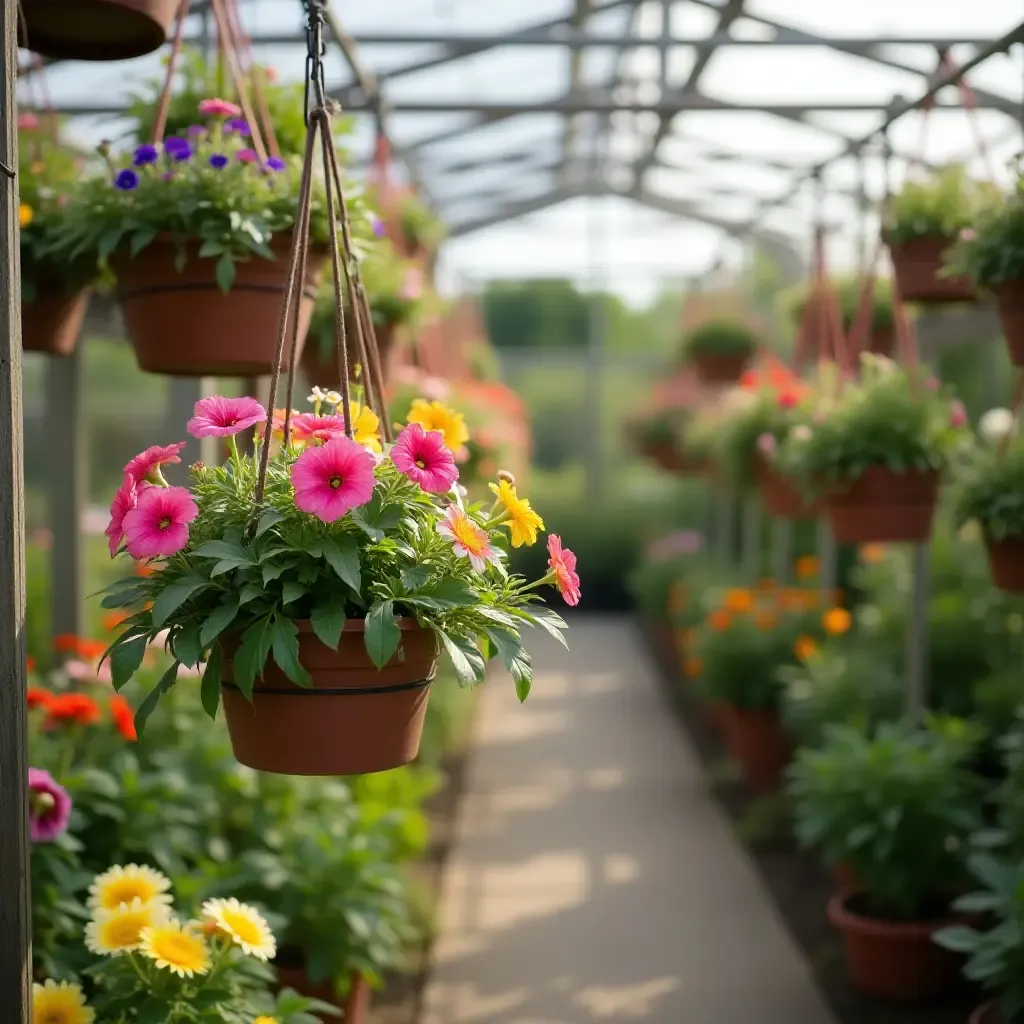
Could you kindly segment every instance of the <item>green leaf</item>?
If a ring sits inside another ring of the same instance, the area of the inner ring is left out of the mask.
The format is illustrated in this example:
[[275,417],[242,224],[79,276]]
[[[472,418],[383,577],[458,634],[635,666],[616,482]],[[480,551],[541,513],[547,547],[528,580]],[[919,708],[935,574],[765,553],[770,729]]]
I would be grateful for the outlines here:
[[529,654],[522,646],[520,639],[511,632],[493,627],[485,627],[484,633],[494,644],[503,662],[513,678],[519,699],[522,703],[529,694],[532,683],[532,664]]
[[143,736],[145,725],[158,703],[162,695],[167,692],[175,685],[180,662],[175,661],[159,680],[157,684],[141,703],[138,708],[135,715],[135,726],[139,739]]
[[203,648],[208,647],[232,622],[236,617],[239,607],[239,597],[235,595],[228,595],[221,604],[203,622],[200,633],[200,643]]
[[343,536],[336,539],[327,538],[322,541],[323,556],[338,576],[358,594],[361,587],[361,580],[358,545],[353,537]]
[[270,619],[266,617],[255,622],[243,633],[242,642],[233,658],[234,682],[251,702],[254,682],[257,676],[261,674],[271,648]]
[[164,588],[155,598],[152,610],[152,618],[154,627],[158,628],[164,625],[170,615],[197,591],[204,587],[209,585],[209,580],[196,576],[187,576]]
[[311,610],[310,621],[313,629],[318,638],[326,645],[332,649],[337,650],[346,618],[344,601],[336,599],[316,606]]
[[480,652],[472,640],[461,636],[450,636],[444,631],[435,627],[435,630],[440,637],[448,653],[460,683],[469,684],[482,680],[486,670],[486,664]]
[[265,586],[282,575],[288,567],[283,564],[268,564],[263,566],[261,570],[263,581]]
[[306,594],[306,587],[299,583],[292,581],[287,581],[283,584],[282,591],[282,605],[288,605]]
[[130,255],[134,257],[151,243],[156,236],[157,232],[156,228],[150,225],[143,225],[135,230],[132,235],[130,243]]
[[203,649],[206,645],[200,639],[199,624],[190,621],[177,631],[172,640],[172,647],[175,657],[185,666],[192,667],[196,665],[201,658]]
[[235,262],[229,252],[225,252],[217,262],[216,269],[216,280],[219,288],[226,293],[230,291],[235,280],[236,272]]
[[266,509],[259,518],[255,533],[255,537],[259,537],[273,526],[282,521],[286,517],[283,512],[273,509]]
[[568,644],[562,632],[569,628],[560,615],[552,610],[543,606],[535,605],[521,613],[527,620],[540,627],[557,640],[568,650]]
[[263,586],[255,583],[245,585],[242,590],[239,596],[239,607],[243,606],[260,597],[265,593]]
[[370,609],[366,617],[364,639],[365,647],[371,659],[379,670],[383,668],[390,660],[397,649],[401,636],[401,632],[395,620],[392,600],[377,601]]
[[115,691],[119,691],[133,676],[141,665],[149,640],[149,634],[147,633],[121,643],[114,647],[110,657],[112,683]]
[[238,560],[253,565],[253,560],[247,551],[242,546],[222,540],[213,540],[205,543],[191,553],[195,556],[205,558]]
[[453,577],[446,577],[433,586],[402,598],[405,603],[419,605],[438,610],[472,606],[479,603],[479,595],[463,580]]
[[211,719],[215,720],[220,700],[222,655],[222,650],[219,644],[215,644],[212,649],[204,671],[201,687],[201,700],[204,710]]
[[301,686],[312,687],[312,681],[308,673],[300,664],[298,642],[298,627],[291,619],[277,618],[271,630],[272,646],[274,660],[291,681]]
[[252,561],[248,558],[230,557],[217,562],[212,569],[210,573],[211,578],[215,577],[236,569],[249,567],[253,565]]
[[424,588],[431,574],[428,566],[413,566],[412,567],[404,568],[400,571],[400,576],[403,587],[410,592],[415,592]]

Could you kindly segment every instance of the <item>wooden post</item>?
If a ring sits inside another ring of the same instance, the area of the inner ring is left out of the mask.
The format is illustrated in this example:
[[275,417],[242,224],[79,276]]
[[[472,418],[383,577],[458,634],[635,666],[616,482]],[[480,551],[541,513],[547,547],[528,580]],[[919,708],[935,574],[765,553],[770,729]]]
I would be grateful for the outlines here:
[[[18,181],[0,168],[0,1019],[6,1024],[31,1024],[31,909],[29,871],[27,776],[26,581],[23,460],[22,359],[20,302],[19,203]],[[17,0],[0,0],[0,76],[4,85],[0,101],[0,160],[8,169],[17,170]]]

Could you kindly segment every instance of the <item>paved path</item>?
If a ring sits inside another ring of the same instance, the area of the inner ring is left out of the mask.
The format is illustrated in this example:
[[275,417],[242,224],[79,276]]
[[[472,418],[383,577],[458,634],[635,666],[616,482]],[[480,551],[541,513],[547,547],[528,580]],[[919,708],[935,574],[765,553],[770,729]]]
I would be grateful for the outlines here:
[[445,881],[434,971],[421,1024],[580,1024],[641,1021],[653,1024],[835,1024],[813,985],[801,954],[777,917],[758,876],[706,792],[697,761],[675,721],[633,626],[621,618],[574,618],[571,654],[536,637],[534,687],[527,704],[518,706],[511,681],[501,673],[488,682],[479,707],[466,794]]

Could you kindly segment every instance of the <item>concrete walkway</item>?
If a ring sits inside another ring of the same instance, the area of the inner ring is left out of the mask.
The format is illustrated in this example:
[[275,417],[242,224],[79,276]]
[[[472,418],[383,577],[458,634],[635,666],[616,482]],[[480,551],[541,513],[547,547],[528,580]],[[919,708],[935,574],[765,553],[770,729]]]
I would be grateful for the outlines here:
[[705,790],[697,762],[669,708],[633,626],[625,619],[573,619],[570,654],[542,634],[531,638],[537,675],[526,705],[518,705],[511,681],[501,673],[490,680],[481,699],[465,799],[445,880],[439,938],[421,1024],[578,1024],[643,1021],[653,1024],[834,1024],[794,943],[779,920],[754,870]]

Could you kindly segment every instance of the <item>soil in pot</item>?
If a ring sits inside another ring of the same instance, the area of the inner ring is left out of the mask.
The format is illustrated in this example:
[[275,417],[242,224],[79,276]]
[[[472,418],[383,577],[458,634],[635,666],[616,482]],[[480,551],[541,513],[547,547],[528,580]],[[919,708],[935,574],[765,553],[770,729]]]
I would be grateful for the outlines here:
[[996,298],[998,312],[1011,361],[1014,366],[1024,366],[1024,280],[1004,281],[991,289]]
[[[273,373],[278,337],[278,323],[284,297],[291,233],[276,235],[269,244],[276,257],[273,261],[256,256],[236,264],[236,278],[230,291],[223,293],[215,281],[216,258],[200,258],[198,242],[186,242],[187,263],[180,274],[174,266],[178,248],[171,236],[160,236],[133,258],[121,252],[111,258],[111,265],[118,279],[118,293],[126,330],[142,371],[180,376],[259,376]],[[299,352],[300,357],[315,302],[324,254],[310,252],[307,258],[305,282],[298,312]]]
[[705,353],[692,355],[691,360],[698,374],[706,384],[726,385],[735,384],[739,379],[750,357],[749,355],[725,353]]
[[940,303],[972,301],[976,297],[971,279],[962,276],[950,277],[938,276],[944,264],[943,254],[954,240],[943,236],[930,236],[913,239],[889,246],[894,270],[902,297],[907,302]]
[[859,990],[870,995],[901,1002],[913,1002],[938,996],[957,978],[962,957],[932,942],[933,933],[956,921],[948,917],[916,922],[888,921],[867,916],[863,912],[863,896],[847,894],[836,894],[828,904],[828,919],[841,932],[851,982]]
[[350,1024],[367,1024],[370,1000],[370,988],[364,976],[353,973],[349,994],[343,1001],[339,1001],[333,982],[329,979],[314,984],[307,975],[306,960],[303,950],[293,946],[283,946],[274,962],[279,989],[289,988],[308,998],[316,999],[337,1007],[343,1011],[341,1019],[335,1016],[319,1018],[326,1024],[340,1020]]
[[324,776],[362,774],[386,770],[409,763],[418,753],[431,681],[435,672],[438,653],[436,635],[418,625],[414,619],[398,619],[402,636],[396,653],[384,668],[378,671],[364,648],[364,620],[348,620],[337,652],[321,642],[307,621],[298,621],[299,661],[312,678],[313,687],[305,688],[294,685],[270,657],[261,678],[256,681],[251,704],[234,683],[232,659],[241,642],[237,634],[226,635],[222,640],[223,660],[222,699],[232,747],[237,761],[255,769],[279,774]]
[[985,543],[992,580],[995,586],[1004,591],[1015,593],[1024,593],[1024,535],[1016,535],[997,540],[986,538]]
[[749,788],[760,795],[778,791],[784,770],[791,758],[790,742],[781,725],[777,712],[773,710],[751,710],[724,704],[725,729],[724,738],[731,756],[739,763]]
[[840,543],[897,542],[923,542],[930,537],[939,484],[939,474],[935,471],[909,470],[900,474],[884,466],[870,466],[855,480],[828,493],[825,500],[825,509],[836,540]]
[[[310,384],[337,391],[342,387],[335,355],[325,359],[321,354],[319,346],[314,339],[309,338],[302,353],[301,364]],[[388,386],[391,357],[394,346],[397,328],[395,324],[383,324],[375,326],[375,332],[384,385]],[[355,354],[355,341],[349,333],[347,343],[349,348],[348,363],[350,381],[364,381],[362,368],[358,379],[354,371],[358,361]]]
[[774,470],[770,463],[759,455],[755,462],[755,473],[758,483],[762,500],[771,515],[786,519],[795,519],[816,518],[820,513],[820,502],[808,502],[800,490],[791,481]]
[[46,352],[53,355],[68,356],[75,350],[88,307],[89,295],[88,289],[68,294],[55,289],[40,290],[35,302],[22,304],[22,341],[24,351]]

